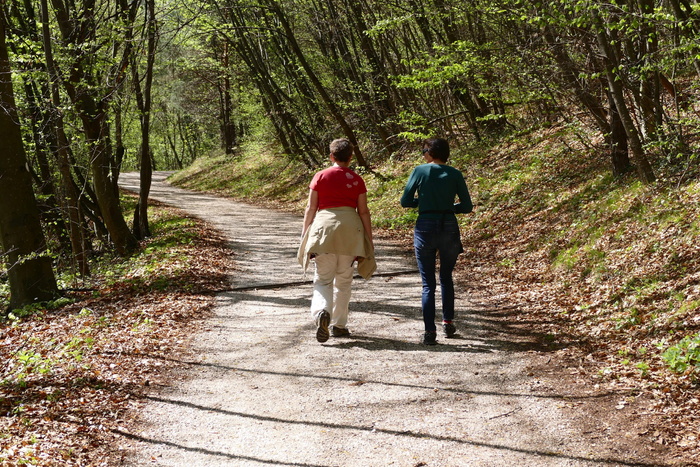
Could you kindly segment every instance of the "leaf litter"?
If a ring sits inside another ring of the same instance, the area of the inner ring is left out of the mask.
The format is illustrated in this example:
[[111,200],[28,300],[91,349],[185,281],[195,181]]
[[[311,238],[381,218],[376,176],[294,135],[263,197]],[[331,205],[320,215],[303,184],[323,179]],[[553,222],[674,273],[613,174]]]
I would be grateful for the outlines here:
[[[163,249],[153,246],[174,233],[168,228],[142,243],[141,255],[160,255],[155,263],[146,261],[147,266],[128,270],[115,280],[97,274],[91,280],[92,290],[66,293],[72,303],[56,310],[45,310],[1,323],[0,356],[4,363],[0,380],[0,461],[3,466],[27,465],[59,466],[106,466],[119,464],[121,454],[115,447],[121,433],[128,432],[143,394],[152,387],[166,385],[175,363],[169,358],[175,353],[186,353],[191,332],[211,313],[214,292],[226,287],[233,264],[233,254],[219,234],[199,220],[190,220],[185,227],[181,242],[173,242]],[[174,217],[184,217],[183,213],[160,205],[159,213]]]
[[[699,182],[691,179],[685,186],[670,178],[646,187],[629,179],[615,180],[604,174],[608,164],[601,156],[602,152],[580,150],[584,158],[561,159],[552,164],[555,174],[542,169],[535,179],[509,188],[476,186],[473,195],[477,201],[474,216],[463,221],[463,242],[467,251],[456,270],[456,279],[465,293],[484,295],[484,300],[501,302],[503,326],[520,326],[536,333],[539,349],[550,349],[548,364],[536,370],[548,373],[561,365],[584,391],[608,392],[618,397],[610,399],[608,407],[646,419],[649,426],[634,435],[650,443],[673,448],[680,465],[698,465],[695,460],[700,456],[700,367],[697,363],[681,373],[672,371],[663,357],[664,351],[684,338],[700,332],[700,244],[698,240],[700,212]],[[481,178],[503,179],[499,174],[510,169],[500,163],[504,154],[495,151],[475,172]],[[507,151],[527,153],[541,154],[538,148],[511,147]],[[500,192],[479,193],[479,189],[504,190]],[[553,199],[549,193],[560,193]]]

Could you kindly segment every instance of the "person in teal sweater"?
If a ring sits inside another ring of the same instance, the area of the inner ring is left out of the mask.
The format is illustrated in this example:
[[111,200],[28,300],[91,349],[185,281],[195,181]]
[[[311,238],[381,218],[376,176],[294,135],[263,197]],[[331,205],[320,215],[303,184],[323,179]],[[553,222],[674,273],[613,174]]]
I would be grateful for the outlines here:
[[415,168],[409,178],[401,198],[401,206],[408,208],[418,208],[418,217],[414,231],[414,246],[416,258],[422,282],[422,310],[425,330],[422,342],[427,345],[437,345],[437,334],[435,321],[436,263],[439,252],[440,264],[439,273],[442,303],[442,325],[446,337],[453,337],[457,331],[454,322],[454,288],[452,275],[458,256],[463,250],[456,214],[468,213],[472,212],[473,206],[464,177],[458,169],[447,165],[450,153],[449,144],[445,139],[436,138],[426,140],[423,145],[422,153],[426,163]]

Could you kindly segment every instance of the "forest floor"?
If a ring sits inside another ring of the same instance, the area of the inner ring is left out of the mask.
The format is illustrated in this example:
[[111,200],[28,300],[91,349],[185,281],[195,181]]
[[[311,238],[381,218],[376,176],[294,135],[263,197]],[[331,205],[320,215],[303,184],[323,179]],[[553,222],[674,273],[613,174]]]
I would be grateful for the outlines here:
[[[381,236],[377,239],[378,275],[369,281],[355,281],[349,326],[352,336],[318,344],[307,308],[312,289],[295,260],[301,222],[299,216],[178,189],[164,183],[160,173],[153,185],[152,198],[178,207],[207,222],[230,242],[235,266],[228,285],[216,295],[213,314],[197,326],[180,326],[181,341],[190,343],[166,353],[154,351],[149,358],[161,365],[157,384],[149,384],[129,412],[133,417],[111,430],[122,442],[108,455],[123,465],[194,465],[413,466],[576,465],[695,465],[691,453],[672,447],[658,429],[660,418],[651,407],[653,403],[632,390],[593,383],[575,347],[552,342],[537,315],[527,315],[505,294],[496,294],[465,275],[458,286],[457,306],[460,313],[456,339],[440,339],[436,348],[419,345],[421,326],[418,276],[404,240]],[[135,189],[136,176],[123,174],[122,186]]]

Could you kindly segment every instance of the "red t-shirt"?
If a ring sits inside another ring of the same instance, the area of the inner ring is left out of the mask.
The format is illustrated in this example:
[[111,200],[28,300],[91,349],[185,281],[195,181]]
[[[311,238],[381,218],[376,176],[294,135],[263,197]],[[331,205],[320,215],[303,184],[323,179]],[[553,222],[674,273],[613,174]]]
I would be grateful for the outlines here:
[[319,210],[337,207],[348,207],[357,208],[357,200],[359,195],[367,192],[365,184],[362,178],[351,169],[338,166],[333,166],[315,174],[310,184],[310,189],[318,192]]

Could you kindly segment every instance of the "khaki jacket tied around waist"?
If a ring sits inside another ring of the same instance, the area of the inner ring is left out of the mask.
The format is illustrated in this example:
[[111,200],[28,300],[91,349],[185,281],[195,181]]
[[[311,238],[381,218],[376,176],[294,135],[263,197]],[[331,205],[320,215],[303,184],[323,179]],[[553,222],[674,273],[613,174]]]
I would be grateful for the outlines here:
[[350,207],[338,207],[318,211],[313,222],[303,237],[296,257],[306,272],[312,254],[319,254],[330,253],[358,257],[358,262],[357,268],[359,275],[368,280],[376,270],[376,264],[372,245],[364,230],[362,222],[355,209]]

